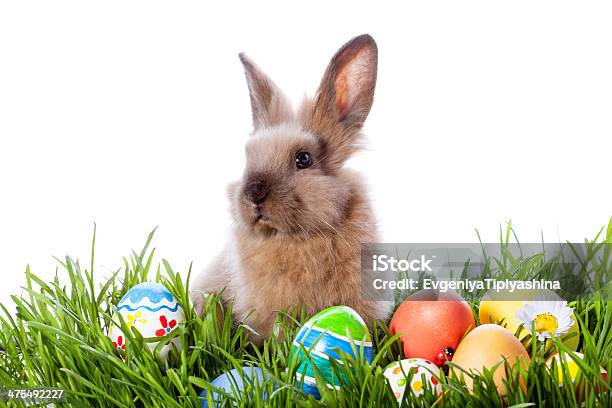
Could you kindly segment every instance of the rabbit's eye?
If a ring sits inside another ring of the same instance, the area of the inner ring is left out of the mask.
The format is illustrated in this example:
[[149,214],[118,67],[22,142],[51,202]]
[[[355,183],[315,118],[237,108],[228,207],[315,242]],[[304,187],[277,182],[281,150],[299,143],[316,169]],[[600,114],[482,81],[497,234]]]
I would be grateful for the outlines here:
[[298,169],[304,169],[310,167],[312,164],[312,159],[311,155],[307,152],[299,152],[296,156],[296,165]]

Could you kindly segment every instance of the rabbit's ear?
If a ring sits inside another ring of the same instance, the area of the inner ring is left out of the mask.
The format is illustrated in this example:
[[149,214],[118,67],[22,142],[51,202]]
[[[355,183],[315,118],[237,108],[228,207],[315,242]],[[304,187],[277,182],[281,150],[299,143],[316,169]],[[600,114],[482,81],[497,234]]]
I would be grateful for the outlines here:
[[327,68],[319,88],[315,108],[325,108],[326,113],[330,113],[329,109],[336,112],[338,122],[356,123],[362,125],[366,118],[372,105],[377,73],[377,47],[375,41],[370,35],[364,34],[349,41],[335,54]]
[[243,53],[239,53],[239,57],[243,65],[248,85],[252,110],[253,124],[255,131],[259,128],[273,126],[292,119],[293,115],[291,105],[280,89],[274,83],[252,60]]
[[320,134],[335,157],[333,159],[337,164],[346,159],[355,149],[355,139],[368,115],[372,105],[377,74],[377,65],[378,55],[377,46],[374,40],[370,35],[365,34],[354,38],[344,45],[333,57],[326,70],[318,91],[306,119],[306,126]]

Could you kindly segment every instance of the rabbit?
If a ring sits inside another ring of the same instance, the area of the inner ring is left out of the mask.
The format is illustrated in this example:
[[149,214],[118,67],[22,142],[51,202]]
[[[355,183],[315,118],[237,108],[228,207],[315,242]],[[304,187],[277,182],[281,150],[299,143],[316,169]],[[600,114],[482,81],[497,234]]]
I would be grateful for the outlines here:
[[331,59],[314,98],[305,100],[296,111],[281,91],[244,52],[239,55],[246,75],[252,111],[253,131],[246,145],[246,165],[242,179],[230,185],[228,189],[233,224],[230,241],[204,272],[193,278],[191,296],[197,310],[201,311],[206,294],[221,290],[223,302],[233,302],[233,318],[252,329],[250,340],[257,345],[272,334],[276,312],[304,308],[309,315],[335,305],[346,305],[358,312],[370,328],[373,321],[387,319],[391,302],[365,300],[361,285],[361,243],[378,242],[377,226],[361,177],[353,171],[343,167],[347,159],[360,148],[361,130],[372,105],[377,74],[377,45],[370,35],[365,34],[348,41]]

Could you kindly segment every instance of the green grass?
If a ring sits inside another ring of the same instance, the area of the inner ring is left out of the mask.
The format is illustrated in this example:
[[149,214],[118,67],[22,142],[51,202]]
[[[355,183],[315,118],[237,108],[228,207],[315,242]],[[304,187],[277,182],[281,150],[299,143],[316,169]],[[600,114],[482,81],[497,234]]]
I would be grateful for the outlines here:
[[[123,267],[101,285],[94,275],[95,231],[90,262],[87,267],[71,257],[61,259],[54,279],[49,282],[42,281],[27,268],[23,296],[12,296],[13,305],[0,305],[0,387],[60,387],[67,390],[70,406],[121,407],[200,407],[198,396],[203,389],[214,390],[209,382],[223,372],[243,366],[262,367],[274,380],[252,385],[243,395],[225,394],[224,406],[298,406],[387,407],[397,405],[382,370],[391,362],[401,358],[399,340],[389,335],[384,322],[371,329],[375,351],[373,364],[369,365],[361,358],[346,358],[343,365],[336,366],[345,382],[341,391],[323,390],[322,400],[317,400],[302,393],[294,380],[298,362],[291,356],[292,339],[299,328],[298,316],[278,315],[275,334],[261,348],[255,348],[248,341],[248,328],[230,321],[231,304],[220,319],[216,314],[222,306],[217,296],[208,297],[203,320],[192,311],[186,284],[192,268],[182,274],[175,271],[166,260],[154,266],[154,250],[149,247],[154,233],[150,234],[142,251],[123,259]],[[602,295],[571,302],[580,325],[581,338],[578,351],[586,355],[582,368],[583,385],[579,394],[572,386],[558,387],[557,374],[559,369],[569,383],[566,364],[549,368],[544,364],[548,352],[531,338],[523,339],[532,358],[527,375],[526,392],[520,388],[518,367],[503,367],[508,370],[507,397],[500,397],[489,373],[474,376],[474,391],[469,392],[462,381],[442,376],[443,396],[437,396],[428,391],[420,397],[407,393],[404,403],[410,406],[455,406],[459,407],[526,406],[572,407],[583,406],[612,407],[611,379],[604,383],[599,375],[598,364],[612,372],[612,306],[607,285]],[[113,307],[131,286],[151,279],[166,285],[184,307],[187,320],[160,342],[159,348],[175,338],[181,349],[173,349],[166,361],[160,362],[148,349],[146,342],[138,333],[125,330],[129,346],[123,356],[119,355],[105,333],[110,324]],[[542,276],[546,274],[544,260],[504,257],[491,261],[485,273],[491,276]],[[593,256],[601,243],[612,243],[612,219],[608,227],[587,244],[589,251],[583,266],[586,278],[591,271],[608,280],[612,258],[608,250]],[[509,226],[501,235],[502,247],[514,236]],[[478,317],[478,299],[464,294]],[[555,340],[552,351],[565,348]],[[260,396],[265,388],[269,397],[266,402]]]

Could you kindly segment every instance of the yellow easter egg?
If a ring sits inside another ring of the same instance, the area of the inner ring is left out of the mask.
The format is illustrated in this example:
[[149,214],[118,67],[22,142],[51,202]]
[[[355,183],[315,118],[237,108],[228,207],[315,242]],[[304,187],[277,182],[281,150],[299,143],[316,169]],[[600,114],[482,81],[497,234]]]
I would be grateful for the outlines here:
[[[518,328],[523,322],[517,318],[517,312],[521,311],[528,303],[540,300],[555,302],[563,301],[556,293],[548,290],[542,290],[522,291],[518,293],[497,292],[492,290],[484,294],[479,306],[479,317],[481,324],[493,323],[502,325],[512,333],[514,334]],[[573,322],[569,331],[561,336],[562,342],[573,351],[577,349],[579,342],[579,328],[573,311],[570,317]],[[523,338],[531,333],[531,327],[524,326],[519,337]],[[553,327],[556,322],[553,322]]]
[[[563,361],[567,369],[571,382],[568,386],[573,387],[578,401],[583,401],[587,392],[588,386],[587,379],[583,376],[579,381],[579,375],[582,371],[579,365],[573,357],[567,353],[562,353],[562,356],[556,352],[548,359],[546,363],[549,368],[553,365],[553,360],[557,368],[557,379],[560,387],[564,387],[564,374],[561,366]],[[600,387],[600,383],[595,383],[594,388],[596,394],[606,390],[606,386]],[[607,373],[605,369],[599,366],[601,377],[604,383],[607,381]],[[574,351],[575,358],[578,360],[584,360],[584,355]]]
[[[567,368],[571,381],[574,382],[577,378],[578,374],[581,370],[577,362],[567,353],[563,353],[563,358],[559,353],[555,353],[548,359],[546,363],[548,367],[551,367],[554,361],[558,368],[562,363],[562,357]],[[559,369],[557,372],[558,380],[560,385],[563,385],[564,376],[562,370]],[[607,375],[606,370],[602,367],[600,367],[600,372],[605,382]],[[577,352],[572,353],[580,360],[584,360],[584,355]]]

